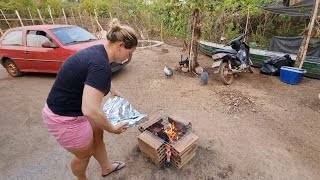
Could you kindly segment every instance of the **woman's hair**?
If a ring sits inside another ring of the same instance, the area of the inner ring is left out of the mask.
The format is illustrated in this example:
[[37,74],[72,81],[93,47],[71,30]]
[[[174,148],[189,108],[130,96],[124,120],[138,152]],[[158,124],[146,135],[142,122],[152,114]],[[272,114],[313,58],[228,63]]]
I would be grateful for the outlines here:
[[110,24],[110,29],[107,34],[107,39],[112,43],[119,41],[124,42],[124,46],[126,49],[130,49],[137,46],[138,44],[137,36],[133,28],[129,27],[130,26],[121,25],[118,19],[113,19]]

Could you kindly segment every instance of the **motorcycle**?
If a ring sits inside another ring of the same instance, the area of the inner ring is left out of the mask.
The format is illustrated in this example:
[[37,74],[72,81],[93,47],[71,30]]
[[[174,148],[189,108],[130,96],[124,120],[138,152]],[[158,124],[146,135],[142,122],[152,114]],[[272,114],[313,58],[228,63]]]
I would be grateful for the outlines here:
[[215,68],[219,68],[218,71],[220,80],[224,83],[224,84],[229,85],[233,83],[235,77],[238,73],[247,72],[253,73],[252,66],[252,62],[250,58],[250,47],[242,40],[250,33],[246,33],[241,35],[227,43],[225,46],[231,46],[232,49],[228,50],[217,50],[213,52],[212,53],[212,57],[215,62],[213,63],[212,68],[217,69]]

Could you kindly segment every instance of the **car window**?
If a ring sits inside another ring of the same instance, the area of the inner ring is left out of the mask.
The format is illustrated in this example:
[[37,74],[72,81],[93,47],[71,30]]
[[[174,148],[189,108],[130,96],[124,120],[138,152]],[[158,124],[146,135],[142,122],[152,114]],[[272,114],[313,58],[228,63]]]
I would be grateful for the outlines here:
[[51,40],[50,36],[48,36],[46,32],[42,31],[30,30],[28,31],[27,32],[27,46],[32,47],[38,47],[42,48],[42,45],[44,42],[51,41],[50,38]]
[[4,45],[9,45],[22,46],[22,30],[15,30],[17,31],[12,31],[7,34],[4,38],[1,43]]
[[75,27],[77,26],[73,27],[64,27],[52,29],[51,30],[56,37],[65,45],[67,44],[71,44],[85,42],[95,40],[99,39],[98,38],[89,32],[79,27]]

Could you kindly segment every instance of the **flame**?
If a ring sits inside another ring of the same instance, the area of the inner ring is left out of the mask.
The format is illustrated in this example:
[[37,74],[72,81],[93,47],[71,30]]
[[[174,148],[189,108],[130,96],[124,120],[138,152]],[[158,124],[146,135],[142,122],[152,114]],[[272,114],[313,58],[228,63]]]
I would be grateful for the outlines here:
[[181,130],[175,127],[173,123],[170,123],[167,129],[164,131],[168,136],[171,142],[173,141],[177,141],[179,139],[182,134]]

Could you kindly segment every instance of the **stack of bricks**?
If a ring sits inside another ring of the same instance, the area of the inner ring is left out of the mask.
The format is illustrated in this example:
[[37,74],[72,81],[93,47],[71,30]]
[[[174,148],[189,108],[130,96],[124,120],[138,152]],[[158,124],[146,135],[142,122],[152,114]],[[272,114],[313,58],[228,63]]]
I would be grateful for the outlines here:
[[[146,129],[157,123],[164,120],[159,117],[153,117],[139,126],[139,129],[142,133],[138,137],[139,148],[144,156],[148,158],[153,162],[158,165],[162,165],[166,160],[166,147],[168,144],[171,148],[171,163],[179,169],[192,159],[196,154],[198,138],[196,135],[191,132],[186,133],[182,138],[176,141],[167,143],[167,142]],[[176,119],[173,120],[180,122],[180,121]],[[172,120],[173,118],[168,117]]]

